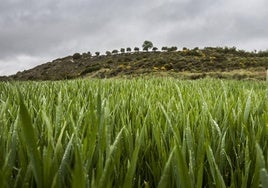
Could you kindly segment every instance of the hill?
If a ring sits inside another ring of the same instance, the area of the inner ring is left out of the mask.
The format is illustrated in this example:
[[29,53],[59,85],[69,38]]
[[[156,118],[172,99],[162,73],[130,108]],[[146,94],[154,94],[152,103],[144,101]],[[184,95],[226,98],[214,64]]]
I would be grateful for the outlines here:
[[59,80],[81,78],[100,78],[123,77],[130,77],[151,75],[160,76],[169,76],[187,79],[195,79],[202,78],[207,76],[216,78],[237,79],[253,79],[264,80],[266,77],[266,70],[268,67],[268,52],[248,52],[234,48],[208,47],[202,49],[194,48],[196,49],[184,49],[180,51],[167,50],[163,51],[141,52],[113,53],[106,53],[109,55],[97,55],[93,56],[88,53],[79,54],[77,53],[72,56],[57,59],[47,63],[38,66],[32,69],[17,73],[8,77],[0,77],[0,80]]

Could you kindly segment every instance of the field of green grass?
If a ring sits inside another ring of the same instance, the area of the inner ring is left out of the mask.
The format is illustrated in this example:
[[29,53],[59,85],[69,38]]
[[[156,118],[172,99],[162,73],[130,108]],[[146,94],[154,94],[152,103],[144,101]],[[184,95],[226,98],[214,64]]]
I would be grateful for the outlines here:
[[51,82],[12,82],[0,83],[0,187],[177,187],[268,187],[268,122],[267,83],[254,81],[227,81],[208,79],[192,81],[184,81],[168,78],[157,78],[139,79],[78,80]]

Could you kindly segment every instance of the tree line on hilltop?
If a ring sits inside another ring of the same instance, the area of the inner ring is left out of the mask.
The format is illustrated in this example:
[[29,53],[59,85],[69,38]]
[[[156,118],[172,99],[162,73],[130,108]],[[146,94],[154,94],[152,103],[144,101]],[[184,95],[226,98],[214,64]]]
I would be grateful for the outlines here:
[[[255,50],[251,52],[247,52],[244,50],[237,50],[236,47],[206,47],[202,50],[212,50],[222,54],[232,53],[232,54],[250,57],[251,56],[264,57],[268,57],[268,50],[262,51],[258,51],[258,52]],[[116,55],[120,53],[122,54],[127,53],[135,52],[136,53],[141,52],[140,48],[135,46],[132,50],[131,46],[126,48],[115,49],[111,51],[106,51],[104,55],[110,56],[111,55]],[[156,47],[155,47],[151,41],[145,40],[142,45],[142,48],[143,52],[149,52],[150,50],[153,52],[160,52],[160,50]],[[182,51],[189,54],[190,55],[195,55],[200,51],[198,47],[192,48],[194,49],[189,49],[183,46]],[[162,52],[174,52],[178,50],[179,49],[175,46],[168,47],[164,45],[161,49]],[[84,54],[77,53],[73,54],[73,59],[79,59],[84,55],[90,56],[90,57],[94,55],[90,52],[82,53]],[[102,54],[98,51],[94,53],[96,57],[100,56]]]

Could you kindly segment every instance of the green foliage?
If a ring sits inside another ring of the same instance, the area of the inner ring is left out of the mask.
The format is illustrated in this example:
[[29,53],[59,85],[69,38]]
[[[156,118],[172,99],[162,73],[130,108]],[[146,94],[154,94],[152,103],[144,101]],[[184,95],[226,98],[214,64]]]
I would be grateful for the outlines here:
[[149,49],[153,48],[153,43],[150,41],[145,40],[142,46],[142,47],[144,51],[148,51]]
[[168,49],[168,47],[166,46],[164,46],[160,49],[163,51],[167,51]]
[[117,51],[116,49],[112,51],[112,54],[118,54],[118,49]]
[[112,53],[110,51],[106,51],[105,55],[106,54],[108,56],[110,56]]
[[139,52],[139,48],[137,47],[135,47],[134,50],[135,52]]
[[[85,69],[79,74],[81,75],[85,75],[85,74],[93,72],[98,70],[102,68],[98,65],[94,65],[96,66],[92,66]],[[113,62],[111,61],[111,60],[107,62],[109,63]]]
[[264,50],[266,51],[259,51],[258,54],[259,57],[268,57],[268,50]]
[[241,81],[226,81],[206,79],[195,81],[184,81],[172,79],[155,79],[80,80],[55,82],[28,82],[0,83],[0,149],[0,187],[147,187],[250,187],[267,186],[268,120],[267,87],[265,82]]
[[176,46],[172,46],[172,47],[167,48],[167,51],[171,52],[176,51],[177,51],[177,47]]
[[21,125],[20,126],[22,130],[22,134],[21,136],[23,140],[23,141],[20,142],[24,142],[26,145],[26,149],[28,157],[29,155],[31,169],[33,173],[35,180],[36,183],[38,187],[43,187],[42,170],[41,156],[37,149],[37,137],[33,125],[32,127],[31,119],[30,115],[24,103],[22,95],[19,90],[18,92],[19,98],[20,103],[19,104],[20,109],[19,113],[20,117],[20,121]]
[[77,60],[81,58],[82,57],[80,53],[74,53],[76,54],[72,54],[74,55],[72,56],[74,60]]
[[129,52],[131,52],[131,48],[129,47],[127,47],[126,51]]
[[152,48],[153,52],[155,52],[159,49],[156,47],[154,47]]
[[125,48],[121,48],[120,51],[121,53],[125,53]]

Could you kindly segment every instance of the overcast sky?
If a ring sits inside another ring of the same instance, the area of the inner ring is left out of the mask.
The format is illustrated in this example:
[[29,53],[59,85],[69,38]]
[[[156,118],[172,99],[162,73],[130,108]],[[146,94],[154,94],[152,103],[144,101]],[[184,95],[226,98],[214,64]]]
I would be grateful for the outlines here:
[[99,51],[103,53],[107,50],[118,49],[122,47],[130,47],[141,46],[144,40],[149,40],[153,42],[156,47],[169,46],[185,47],[226,46],[235,46],[240,49],[251,50],[264,50],[268,49],[268,0],[262,0],[143,0],[1,0],[0,9],[0,75],[8,75],[51,61],[56,58],[71,55],[76,52],[94,52]]

